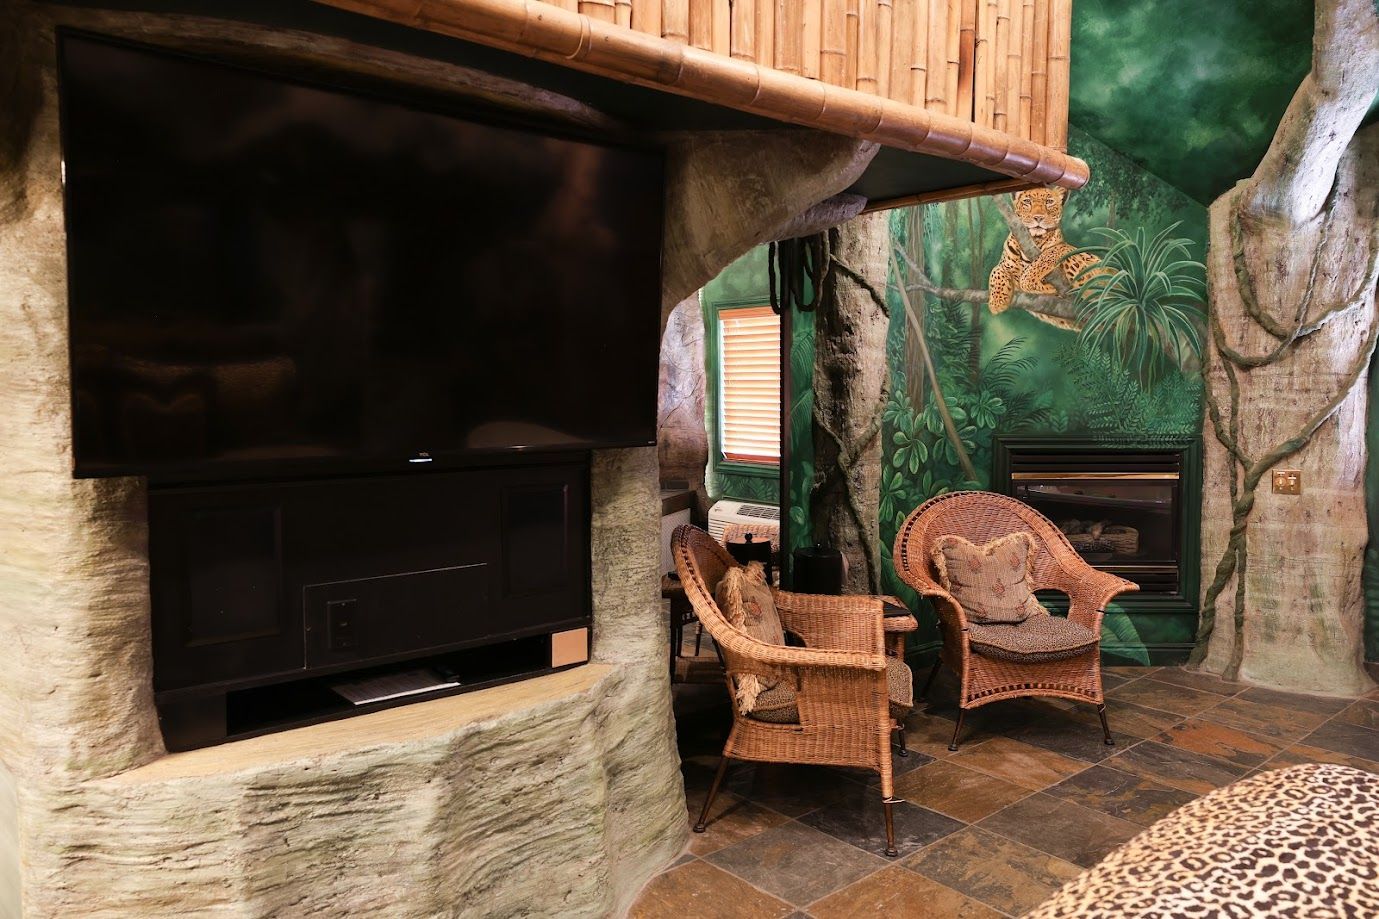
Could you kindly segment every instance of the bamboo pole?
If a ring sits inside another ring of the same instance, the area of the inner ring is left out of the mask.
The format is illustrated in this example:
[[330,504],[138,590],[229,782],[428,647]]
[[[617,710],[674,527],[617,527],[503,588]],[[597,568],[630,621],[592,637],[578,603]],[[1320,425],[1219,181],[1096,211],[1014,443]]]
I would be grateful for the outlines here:
[[879,16],[879,0],[861,0],[859,7],[857,63],[857,72],[855,86],[859,91],[879,95],[879,77],[881,73],[877,25]]
[[614,11],[615,15],[614,22],[620,26],[630,28],[632,17],[632,5],[631,0],[614,0]]
[[804,0],[780,0],[776,22],[775,55],[775,69],[795,75],[804,75],[803,60],[804,12]]
[[[970,0],[948,0],[946,13],[945,90],[946,113],[962,118],[958,89],[961,65],[961,36],[963,8]],[[970,110],[966,117],[970,121]]]
[[966,163],[1033,184],[1054,184],[1069,188],[1080,188],[1088,179],[1087,164],[1076,158],[953,117],[765,68],[685,45],[681,45],[561,9],[540,0],[316,0],[316,2],[416,29],[466,40],[610,79],[723,106],[786,123]]
[[1004,74],[1005,84],[1007,124],[1006,132],[1020,137],[1020,96],[1021,52],[1023,40],[1022,28],[1023,22],[1023,0],[1011,0],[1009,42]]
[[689,0],[662,0],[661,7],[661,34],[664,39],[682,45],[689,44]]
[[891,78],[887,97],[901,103],[909,103],[913,81],[912,65],[914,57],[915,14],[916,0],[893,0],[892,22]]
[[642,33],[657,36],[661,36],[661,0],[631,0],[631,28]]
[[845,67],[842,85],[855,89],[863,65],[860,60],[864,14],[864,4],[871,0],[846,0],[845,57]]
[[1045,142],[1048,147],[1060,151],[1066,151],[1067,147],[1070,77],[1069,71],[1071,34],[1072,0],[1050,0],[1050,17],[1046,114],[1047,123]]
[[995,33],[997,13],[997,0],[980,0],[974,51],[975,63],[974,86],[974,122],[990,128],[993,119],[995,98],[994,90],[995,66]]
[[847,4],[850,0],[822,0],[822,24],[819,79],[832,85],[843,86],[845,81],[847,49]]
[[894,0],[876,0],[875,14],[874,46],[876,53],[876,84],[873,90],[878,96],[889,97],[891,80],[893,47],[892,29],[894,18]]
[[713,6],[714,0],[688,0],[689,8],[689,45],[705,50],[712,50],[713,32]]
[[776,21],[776,12],[781,0],[756,0],[755,7],[756,15],[754,25],[755,49],[755,61],[763,66],[773,67],[775,63],[774,58]]
[[579,0],[547,0],[553,4],[563,9],[575,12],[579,12]]
[[801,75],[814,79],[820,79],[821,53],[821,45],[823,30],[823,0],[803,0],[803,13],[801,27]]
[[1034,0],[1023,0],[1020,84],[1020,136],[1029,139],[1032,135],[1031,123],[1032,109],[1032,86],[1034,27]]
[[983,4],[983,0],[963,0],[961,7],[957,77],[955,95],[957,102],[957,108],[954,114],[958,117],[970,120],[974,118],[975,45],[976,41],[976,25],[979,9]]
[[727,56],[731,54],[731,0],[712,0],[712,14],[711,51]]
[[1006,75],[1009,62],[1008,58],[1011,36],[1011,26],[1010,17],[1012,0],[998,0],[996,27],[995,57],[993,75],[993,128],[1005,132],[1009,122],[1008,96]]
[[1049,19],[1050,7],[1049,0],[1035,0],[1034,12],[1032,61],[1030,65],[1031,77],[1031,110],[1029,120],[1031,140],[1042,143],[1046,140],[1048,124],[1047,89],[1049,38],[1050,23]]
[[913,56],[910,60],[910,72],[914,76],[910,83],[910,103],[921,109],[925,108],[924,101],[928,98],[929,84],[929,9],[935,0],[914,0],[914,47]]
[[768,4],[773,0],[732,0],[730,7],[730,23],[729,44],[731,58],[753,61],[757,60],[756,37],[757,3]]
[[948,12],[950,0],[929,0],[928,7],[926,68],[926,86],[923,104],[926,109],[946,113],[948,108],[947,87],[948,45]]
[[615,18],[614,0],[578,0],[578,12],[583,15],[595,20],[613,23]]

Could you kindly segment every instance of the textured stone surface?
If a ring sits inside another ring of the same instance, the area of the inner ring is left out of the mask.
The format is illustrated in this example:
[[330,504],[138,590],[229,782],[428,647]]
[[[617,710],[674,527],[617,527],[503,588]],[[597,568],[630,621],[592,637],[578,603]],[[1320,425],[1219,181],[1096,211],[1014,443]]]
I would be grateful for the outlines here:
[[701,513],[706,513],[707,494],[704,483],[708,456],[708,440],[705,422],[706,375],[705,360],[704,321],[699,297],[695,295],[678,305],[670,314],[662,339],[659,388],[657,438],[661,482],[684,481],[700,495]]
[[[431,62],[417,61],[331,38],[200,19],[95,11],[9,0],[0,4],[0,284],[0,648],[0,917],[24,916],[319,915],[603,916],[621,914],[643,882],[681,852],[687,836],[664,659],[666,624],[658,590],[659,516],[657,455],[654,447],[595,453],[592,467],[594,664],[568,673],[186,754],[165,753],[152,705],[144,483],[137,479],[72,480],[66,338],[66,293],[53,34],[57,21],[191,50],[422,85],[592,125],[601,117],[572,102]],[[795,131],[792,139],[679,141],[679,163],[693,175],[673,171],[665,264],[667,279],[706,278],[775,227],[850,183],[866,146],[833,140],[811,150],[809,134]],[[749,157],[759,173],[741,169],[734,157]],[[699,282],[665,298],[679,303]],[[755,186],[735,202],[744,181]]]

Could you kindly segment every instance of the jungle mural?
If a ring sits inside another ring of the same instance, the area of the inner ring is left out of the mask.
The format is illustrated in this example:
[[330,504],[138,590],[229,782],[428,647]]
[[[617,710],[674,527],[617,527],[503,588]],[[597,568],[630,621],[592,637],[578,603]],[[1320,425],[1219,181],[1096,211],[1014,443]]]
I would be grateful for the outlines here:
[[[1074,132],[1070,149],[1091,164],[1093,181],[1067,197],[1049,190],[894,210],[888,358],[891,386],[883,417],[881,524],[883,589],[914,605],[920,600],[895,576],[889,550],[899,525],[914,507],[945,491],[989,487],[994,439],[999,434],[1199,434],[1203,415],[1199,364],[1206,210],[1188,197],[1090,138]],[[813,344],[809,314],[801,314],[792,344],[794,440],[788,481],[793,543],[807,543],[808,491],[814,477],[807,436]],[[1190,616],[1134,615],[1114,610],[1105,620],[1107,653],[1147,664],[1146,644],[1188,646],[1195,624]],[[937,630],[917,636],[919,649],[937,646]]]

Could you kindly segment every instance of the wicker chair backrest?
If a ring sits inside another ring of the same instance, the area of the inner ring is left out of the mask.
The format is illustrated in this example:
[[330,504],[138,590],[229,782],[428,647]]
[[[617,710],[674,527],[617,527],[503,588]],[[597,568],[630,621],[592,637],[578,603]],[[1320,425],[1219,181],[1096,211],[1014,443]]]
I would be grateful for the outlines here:
[[1084,564],[1065,536],[1051,521],[1029,506],[1011,497],[985,492],[955,492],[932,499],[913,511],[897,533],[893,554],[897,574],[905,581],[918,589],[940,585],[931,554],[935,541],[944,535],[959,535],[978,546],[1014,532],[1027,531],[1035,537],[1036,555],[1033,564],[1034,589],[1069,590],[1074,572]]

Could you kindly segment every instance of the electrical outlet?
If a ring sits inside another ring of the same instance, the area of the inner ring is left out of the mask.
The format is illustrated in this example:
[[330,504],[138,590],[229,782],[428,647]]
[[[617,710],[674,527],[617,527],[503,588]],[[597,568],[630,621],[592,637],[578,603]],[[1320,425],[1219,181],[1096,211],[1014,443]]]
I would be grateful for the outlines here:
[[1279,494],[1298,495],[1302,492],[1301,470],[1291,469],[1273,470],[1272,487],[1273,492]]

